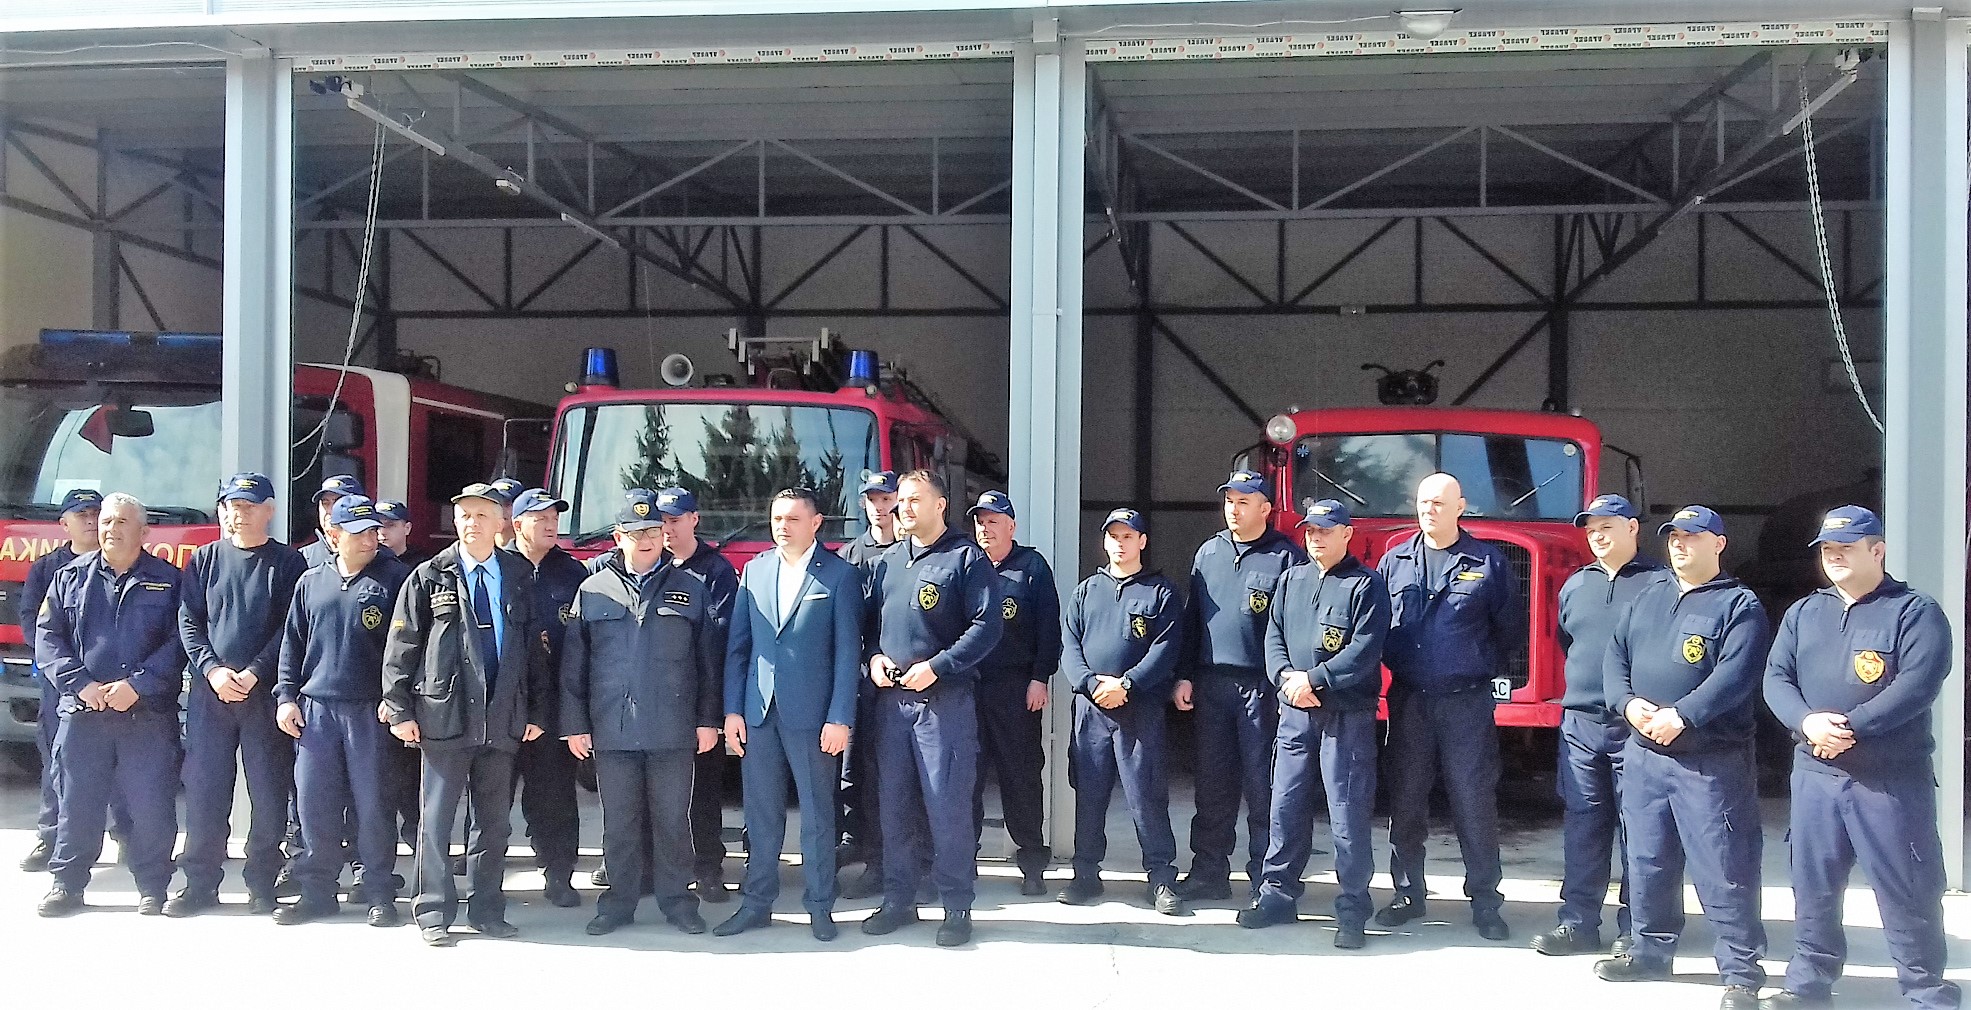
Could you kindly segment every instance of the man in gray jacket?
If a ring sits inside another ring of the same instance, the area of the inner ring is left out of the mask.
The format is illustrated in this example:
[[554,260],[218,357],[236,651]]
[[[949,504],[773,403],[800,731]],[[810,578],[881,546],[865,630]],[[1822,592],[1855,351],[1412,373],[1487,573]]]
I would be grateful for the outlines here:
[[685,934],[698,934],[707,929],[690,889],[693,854],[689,826],[693,755],[714,748],[722,720],[723,656],[713,647],[713,614],[704,581],[669,562],[657,492],[639,488],[628,493],[614,530],[619,551],[583,582],[573,602],[560,665],[561,734],[577,759],[594,756],[603,811],[603,861],[611,884],[597,900],[597,914],[585,930],[601,936],[633,921],[645,868],[652,875],[653,891],[664,918]]

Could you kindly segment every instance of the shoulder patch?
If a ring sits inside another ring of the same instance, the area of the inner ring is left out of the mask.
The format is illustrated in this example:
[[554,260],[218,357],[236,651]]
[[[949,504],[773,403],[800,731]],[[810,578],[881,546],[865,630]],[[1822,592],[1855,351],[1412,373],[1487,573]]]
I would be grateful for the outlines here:
[[673,590],[665,592],[664,603],[675,606],[689,606],[692,602],[692,596],[688,591]]

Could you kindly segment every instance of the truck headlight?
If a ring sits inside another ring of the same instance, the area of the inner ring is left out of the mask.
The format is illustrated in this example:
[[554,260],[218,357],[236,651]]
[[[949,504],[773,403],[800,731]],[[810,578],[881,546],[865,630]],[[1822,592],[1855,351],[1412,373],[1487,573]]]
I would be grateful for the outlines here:
[[1287,414],[1278,414],[1265,423],[1264,432],[1267,439],[1274,444],[1283,447],[1290,445],[1297,433],[1297,426],[1293,418]]

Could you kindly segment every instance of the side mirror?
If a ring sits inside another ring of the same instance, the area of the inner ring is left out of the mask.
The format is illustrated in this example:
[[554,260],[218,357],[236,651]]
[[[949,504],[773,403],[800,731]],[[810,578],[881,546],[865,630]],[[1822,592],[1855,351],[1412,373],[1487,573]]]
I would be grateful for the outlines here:
[[323,436],[326,450],[332,452],[344,452],[361,447],[365,443],[362,422],[360,417],[348,411],[339,410],[330,415]]

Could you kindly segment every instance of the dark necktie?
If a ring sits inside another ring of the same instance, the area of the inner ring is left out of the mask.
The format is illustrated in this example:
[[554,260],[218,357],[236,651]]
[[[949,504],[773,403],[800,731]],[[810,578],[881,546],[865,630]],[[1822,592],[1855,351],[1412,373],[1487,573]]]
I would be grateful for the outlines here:
[[487,695],[492,696],[499,666],[497,637],[494,622],[494,614],[486,584],[486,575],[483,567],[475,571],[472,605],[477,633],[480,639],[482,657],[486,660]]

